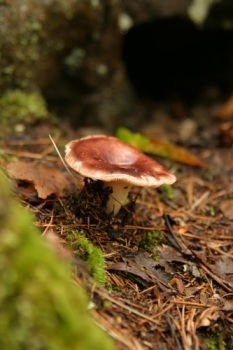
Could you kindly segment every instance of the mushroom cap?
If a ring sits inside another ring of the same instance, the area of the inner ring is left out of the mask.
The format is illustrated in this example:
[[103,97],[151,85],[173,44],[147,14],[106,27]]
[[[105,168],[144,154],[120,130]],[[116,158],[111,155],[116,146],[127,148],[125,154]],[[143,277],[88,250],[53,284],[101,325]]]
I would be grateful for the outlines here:
[[96,180],[101,180],[105,182],[111,182],[116,181],[131,184],[132,186],[153,187],[157,187],[163,184],[171,184],[176,181],[176,177],[170,173],[162,166],[154,160],[135,148],[125,143],[114,137],[110,137],[102,135],[96,135],[94,136],[90,136],[69,142],[66,146],[65,153],[65,159],[68,165],[83,176]]

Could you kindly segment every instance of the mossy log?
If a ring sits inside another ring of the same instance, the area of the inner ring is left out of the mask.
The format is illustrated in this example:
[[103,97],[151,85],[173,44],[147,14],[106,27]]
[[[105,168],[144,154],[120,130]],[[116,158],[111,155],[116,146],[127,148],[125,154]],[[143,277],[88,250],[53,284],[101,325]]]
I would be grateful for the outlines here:
[[87,309],[87,299],[79,286],[71,281],[69,270],[66,265],[59,260],[42,239],[33,224],[33,220],[30,214],[11,198],[7,182],[2,173],[0,173],[0,268],[1,280],[0,303],[0,350],[10,350],[31,349],[62,350],[66,349],[73,350],[79,349],[86,350],[113,350],[112,342],[110,338],[94,324]]

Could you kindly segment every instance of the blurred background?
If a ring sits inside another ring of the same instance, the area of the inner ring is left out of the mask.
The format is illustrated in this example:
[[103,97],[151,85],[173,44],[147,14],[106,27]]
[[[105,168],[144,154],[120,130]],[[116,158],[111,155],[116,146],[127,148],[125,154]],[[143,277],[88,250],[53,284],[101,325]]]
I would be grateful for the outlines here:
[[197,103],[210,104],[229,98],[233,87],[233,3],[229,0],[216,1],[212,0],[138,0],[134,2],[127,0],[86,0],[82,1],[72,0],[1,0],[0,7],[0,91],[2,97],[9,90],[19,89],[27,93],[37,91],[44,97],[50,111],[56,114],[64,123],[69,122],[74,128],[82,126],[100,126],[112,133],[120,125],[136,130],[146,121],[162,118],[160,113],[156,113],[164,103],[174,119],[190,117],[190,108]]

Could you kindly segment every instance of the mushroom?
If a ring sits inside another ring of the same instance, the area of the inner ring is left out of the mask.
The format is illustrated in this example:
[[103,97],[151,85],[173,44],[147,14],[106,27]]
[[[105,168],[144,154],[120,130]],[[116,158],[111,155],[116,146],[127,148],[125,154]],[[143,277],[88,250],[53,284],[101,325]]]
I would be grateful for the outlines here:
[[177,178],[154,160],[135,148],[125,143],[114,137],[110,137],[102,135],[95,135],[86,137],[69,142],[66,146],[65,153],[65,159],[68,165],[83,176],[96,180],[102,180],[105,187],[111,187],[112,191],[107,204],[106,212],[115,215],[119,212],[121,206],[125,204],[129,191],[132,186],[150,187],[158,187],[163,184],[173,184]]

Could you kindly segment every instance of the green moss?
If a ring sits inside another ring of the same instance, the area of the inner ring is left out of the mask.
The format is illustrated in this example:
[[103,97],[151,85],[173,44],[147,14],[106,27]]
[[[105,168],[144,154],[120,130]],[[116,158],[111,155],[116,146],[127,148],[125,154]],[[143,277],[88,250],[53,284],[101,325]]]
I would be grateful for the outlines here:
[[164,196],[169,199],[171,200],[175,200],[176,196],[175,198],[175,193],[173,187],[172,187],[169,185],[162,185],[160,188],[160,189],[163,193],[162,196]]
[[51,83],[61,69],[61,57],[71,50],[78,43],[85,43],[85,40],[90,38],[89,34],[95,30],[99,22],[97,12],[101,12],[101,7],[95,8],[91,5],[90,1],[78,1],[56,0],[56,7],[53,1],[23,0],[8,1],[6,6],[0,4],[0,43],[1,49],[0,72],[0,91],[1,93],[8,89],[24,89],[30,91],[36,88],[43,88]]
[[215,215],[215,211],[213,207],[209,207],[209,212],[212,217],[216,216]]
[[48,247],[42,239],[33,225],[33,221],[28,212],[11,199],[5,176],[0,172],[0,273],[1,277],[0,300],[0,350],[27,350],[31,349],[61,350],[67,349],[72,350],[104,350],[113,349],[111,340],[93,323],[87,310],[87,300],[79,286],[70,281],[70,274],[66,265],[61,262]]
[[4,161],[9,162],[17,160],[16,159],[16,157],[14,155],[2,154],[0,156]]
[[18,123],[23,122],[24,124],[33,122],[36,120],[41,119],[52,118],[51,114],[47,110],[45,102],[40,93],[36,92],[30,93],[26,93],[19,90],[15,90],[13,91],[8,91],[1,96],[0,101],[0,111],[1,127],[8,128],[14,126]]
[[[24,23],[24,24],[20,29],[18,33],[19,37],[19,44],[18,49],[16,52],[16,57],[20,60],[24,61],[23,60],[25,56],[25,49],[30,55],[30,61],[32,62],[36,62],[38,61],[40,56],[38,43],[39,39],[39,35],[41,28],[41,23],[35,18],[28,18]],[[31,74],[28,70],[28,77],[31,77],[32,72]]]
[[89,270],[90,273],[99,284],[105,284],[107,280],[106,269],[106,265],[104,257],[102,252],[99,248],[94,246],[90,241],[79,232],[73,230],[69,230],[67,234],[66,238],[72,248],[73,252],[83,259],[88,262]]
[[203,340],[204,345],[204,349],[209,350],[226,350],[226,345],[224,341],[221,333],[219,332],[214,333],[216,334],[210,334],[206,337]]
[[71,74],[75,73],[77,70],[77,69],[81,67],[85,58],[86,53],[84,49],[80,47],[76,47],[71,51],[69,55],[65,57],[64,63],[68,72]]
[[161,231],[157,230],[153,231],[150,231],[145,234],[142,238],[139,243],[139,248],[147,251],[153,254],[153,258],[156,260],[158,259],[157,250],[158,245],[161,243],[163,237]]
[[207,181],[212,181],[214,179],[214,175],[208,172],[206,172],[203,176],[203,178]]
[[[16,2],[13,6],[8,8],[9,14],[2,19],[2,21],[11,32],[11,40],[5,40],[4,33],[0,33],[2,44],[2,57],[3,59],[1,64],[0,87],[3,91],[7,88],[21,88],[19,89],[33,88],[37,85],[36,80],[37,72],[35,67],[38,66],[42,50],[39,42],[42,35],[42,24],[37,13],[37,5],[35,8],[35,14],[31,14],[30,18],[25,12],[21,12],[20,4]],[[25,3],[28,12],[30,11]]]

